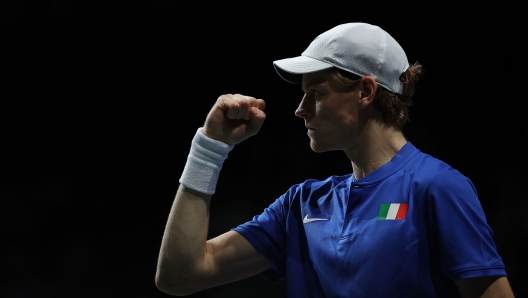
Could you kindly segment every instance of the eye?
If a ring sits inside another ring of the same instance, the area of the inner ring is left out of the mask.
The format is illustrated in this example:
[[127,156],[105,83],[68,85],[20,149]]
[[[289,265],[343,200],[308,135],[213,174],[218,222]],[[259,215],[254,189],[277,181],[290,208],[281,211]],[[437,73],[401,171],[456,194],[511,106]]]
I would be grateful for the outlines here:
[[318,99],[323,95],[321,91],[312,89],[310,91],[312,96],[317,100]]
[[320,92],[316,90],[313,90],[312,92],[314,96],[319,96],[320,94]]

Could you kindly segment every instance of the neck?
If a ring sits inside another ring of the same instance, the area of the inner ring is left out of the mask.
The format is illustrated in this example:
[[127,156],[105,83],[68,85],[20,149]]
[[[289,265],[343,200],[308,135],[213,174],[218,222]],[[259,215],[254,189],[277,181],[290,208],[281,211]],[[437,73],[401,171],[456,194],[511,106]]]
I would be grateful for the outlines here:
[[351,161],[356,180],[359,180],[363,178],[388,162],[395,156],[406,143],[407,141],[401,132],[385,125],[376,125],[370,129],[364,131],[359,137],[356,144],[350,149],[346,151],[347,156]]

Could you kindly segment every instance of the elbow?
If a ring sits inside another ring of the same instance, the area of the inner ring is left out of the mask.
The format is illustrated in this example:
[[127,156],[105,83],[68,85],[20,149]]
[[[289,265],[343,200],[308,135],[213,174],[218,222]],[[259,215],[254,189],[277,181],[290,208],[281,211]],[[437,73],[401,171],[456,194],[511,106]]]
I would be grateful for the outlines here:
[[156,286],[160,291],[170,295],[177,296],[185,296],[191,294],[193,293],[185,289],[181,282],[176,281],[172,280],[170,281],[166,278],[156,273],[156,277],[155,282]]
[[161,291],[167,294],[175,296],[186,296],[194,293],[199,291],[194,287],[192,282],[190,279],[186,278],[180,274],[173,274],[162,272],[159,269],[156,273],[155,282],[156,287]]
[[156,287],[161,291],[167,294],[171,295],[178,296],[178,291],[175,291],[174,287],[172,287],[162,275],[158,271],[156,274],[155,283]]

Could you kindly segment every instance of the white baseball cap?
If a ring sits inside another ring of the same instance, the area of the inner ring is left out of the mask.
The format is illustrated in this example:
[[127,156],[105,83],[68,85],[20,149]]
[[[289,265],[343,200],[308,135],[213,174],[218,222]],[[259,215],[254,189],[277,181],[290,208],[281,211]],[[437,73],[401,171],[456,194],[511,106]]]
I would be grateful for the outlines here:
[[315,38],[301,56],[273,61],[275,69],[282,78],[289,82],[298,84],[302,82],[302,74],[315,72],[334,67],[362,76],[368,75],[374,78],[378,84],[393,92],[401,94],[402,86],[400,79],[401,74],[405,72],[409,66],[405,52],[395,39],[380,27],[365,23],[345,23],[337,26],[321,34]]

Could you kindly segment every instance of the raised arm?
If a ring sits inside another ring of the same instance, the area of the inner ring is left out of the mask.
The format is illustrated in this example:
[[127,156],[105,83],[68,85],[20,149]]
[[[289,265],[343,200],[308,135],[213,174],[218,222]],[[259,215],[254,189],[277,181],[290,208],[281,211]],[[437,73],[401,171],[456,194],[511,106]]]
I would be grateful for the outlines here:
[[[156,276],[156,285],[162,291],[169,294],[181,296],[248,277],[258,273],[272,266],[245,238],[236,232],[230,231],[208,241],[209,206],[219,170],[229,148],[258,133],[266,116],[263,110],[265,105],[263,100],[237,94],[228,94],[219,97],[206,119],[204,126],[194,139],[190,154],[174,201],[169,215],[161,245]],[[205,142],[206,149],[199,147]],[[213,162],[207,159],[211,154]]]

